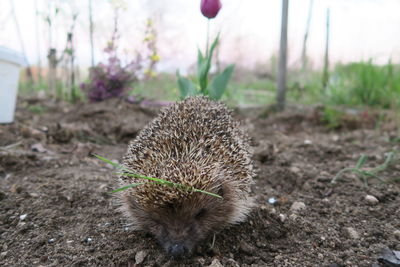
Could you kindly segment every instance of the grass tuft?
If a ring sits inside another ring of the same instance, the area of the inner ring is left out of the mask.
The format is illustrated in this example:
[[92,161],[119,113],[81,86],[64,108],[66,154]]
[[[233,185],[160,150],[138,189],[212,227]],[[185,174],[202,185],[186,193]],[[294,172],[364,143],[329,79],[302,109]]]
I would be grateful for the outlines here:
[[396,152],[389,152],[386,157],[384,163],[374,168],[370,169],[365,169],[367,168],[362,169],[367,160],[367,156],[363,154],[364,155],[361,155],[355,167],[345,168],[338,172],[335,176],[331,181],[332,184],[336,183],[338,179],[342,177],[344,173],[348,172],[352,172],[356,174],[357,175],[359,179],[363,181],[365,186],[368,186],[368,181],[370,178],[374,178],[379,180],[380,182],[385,183],[385,181],[377,174],[385,170],[394,162],[396,154]]
[[[157,184],[173,187],[180,188],[189,191],[197,192],[209,195],[217,198],[221,198],[222,200],[222,196],[206,191],[202,190],[192,187],[186,186],[182,184],[178,183],[173,183],[173,182],[158,178],[152,177],[147,176],[135,173],[131,170],[120,164],[114,162],[108,159],[103,157],[96,154],[92,155],[102,161],[111,165],[115,168],[121,171],[116,173],[125,176],[135,177],[135,178],[147,180]],[[110,192],[111,193],[119,192],[124,190],[145,184],[143,183],[134,183],[136,184],[132,184],[119,188],[118,188]]]

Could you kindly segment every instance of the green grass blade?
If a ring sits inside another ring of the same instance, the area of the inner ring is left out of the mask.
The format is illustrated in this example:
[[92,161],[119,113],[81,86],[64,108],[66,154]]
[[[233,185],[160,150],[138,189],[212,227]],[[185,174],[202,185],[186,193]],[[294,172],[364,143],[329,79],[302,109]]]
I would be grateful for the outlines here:
[[355,168],[360,169],[365,163],[367,159],[367,156],[364,154],[362,154],[359,159],[357,163]]
[[130,184],[126,186],[121,187],[109,192],[110,194],[113,193],[119,192],[124,190],[138,186],[143,184],[145,183],[137,183],[133,184]]
[[216,194],[202,190],[193,188],[192,190],[195,192],[199,192],[205,194],[218,198],[223,199],[223,197],[217,194]]
[[126,171],[130,171],[127,168],[120,164],[114,162],[101,156],[96,154],[91,154],[95,157],[103,161],[104,162],[109,164],[118,169],[119,169]]
[[331,181],[331,183],[336,183],[337,180],[346,172],[357,170],[354,168],[346,168],[344,169],[343,169],[336,174],[335,176]]
[[[163,179],[137,174],[120,164],[114,162],[110,160],[96,154],[93,154],[93,156],[113,166],[118,169],[122,169],[122,172],[117,172],[118,175],[120,175],[138,178],[148,180],[158,184],[165,185],[172,187],[182,188],[186,190],[191,191],[197,192],[209,195],[214,197],[221,198],[223,198],[222,197],[216,194],[202,190],[191,187],[186,186],[182,184],[174,183]],[[121,191],[144,184],[145,183],[135,183],[119,188],[117,188],[109,193],[113,193]]]
[[162,179],[146,176],[138,174],[137,174],[130,172],[123,172],[118,174],[125,176],[133,177],[141,179],[144,179],[156,182],[162,184],[170,185],[171,186],[175,185],[175,183]]

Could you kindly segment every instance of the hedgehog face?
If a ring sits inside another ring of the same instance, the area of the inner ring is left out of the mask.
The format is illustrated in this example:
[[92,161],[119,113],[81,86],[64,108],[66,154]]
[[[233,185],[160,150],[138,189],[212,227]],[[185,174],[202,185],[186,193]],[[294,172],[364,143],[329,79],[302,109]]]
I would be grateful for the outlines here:
[[128,201],[129,204],[128,211],[133,218],[136,226],[140,229],[147,231],[154,235],[167,253],[175,257],[180,257],[186,254],[191,254],[198,243],[214,231],[221,228],[230,222],[233,212],[233,206],[228,198],[221,199],[199,193],[195,193],[185,199],[175,203],[172,203],[162,207],[154,207],[150,210],[142,208],[133,198]]

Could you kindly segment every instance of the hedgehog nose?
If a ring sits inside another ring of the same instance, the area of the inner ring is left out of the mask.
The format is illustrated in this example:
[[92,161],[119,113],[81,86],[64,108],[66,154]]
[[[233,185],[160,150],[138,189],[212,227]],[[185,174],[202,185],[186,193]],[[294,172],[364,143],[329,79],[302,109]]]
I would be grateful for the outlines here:
[[174,257],[179,257],[186,253],[187,251],[186,247],[183,245],[179,243],[175,243],[177,244],[172,244],[168,249],[169,254],[170,254]]

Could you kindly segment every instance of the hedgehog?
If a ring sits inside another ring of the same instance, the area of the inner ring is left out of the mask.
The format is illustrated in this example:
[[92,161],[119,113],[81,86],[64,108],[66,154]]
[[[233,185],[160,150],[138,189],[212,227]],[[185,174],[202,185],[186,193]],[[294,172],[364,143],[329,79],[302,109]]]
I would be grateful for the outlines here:
[[[249,193],[254,174],[248,137],[238,122],[232,117],[232,113],[224,104],[212,100],[204,96],[197,96],[188,98],[163,109],[157,117],[145,127],[129,145],[122,164],[137,174],[159,178],[183,185],[185,187],[172,187],[128,176],[120,176],[120,185],[124,186],[135,183],[143,184],[123,191],[120,197],[124,213],[132,220],[135,229],[145,231],[153,235],[168,254],[178,258],[191,254],[198,243],[213,233],[227,226],[244,221],[252,209],[252,200]],[[187,189],[194,188],[220,195],[221,198]]]

